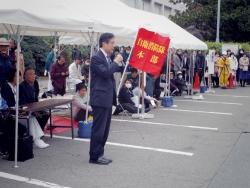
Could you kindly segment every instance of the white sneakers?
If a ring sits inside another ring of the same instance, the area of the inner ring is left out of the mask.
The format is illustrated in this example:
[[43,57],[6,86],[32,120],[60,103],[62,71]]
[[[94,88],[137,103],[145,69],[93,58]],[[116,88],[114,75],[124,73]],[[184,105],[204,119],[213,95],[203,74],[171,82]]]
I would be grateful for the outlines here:
[[33,146],[34,148],[43,149],[49,146],[49,144],[47,144],[42,140],[40,138],[35,140],[34,141]]

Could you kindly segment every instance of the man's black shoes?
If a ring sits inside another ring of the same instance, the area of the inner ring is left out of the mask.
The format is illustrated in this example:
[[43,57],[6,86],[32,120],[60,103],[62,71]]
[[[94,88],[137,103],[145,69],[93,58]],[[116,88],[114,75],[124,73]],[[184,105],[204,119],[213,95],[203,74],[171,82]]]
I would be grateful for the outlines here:
[[96,160],[90,159],[89,158],[89,163],[97,164],[102,165],[107,165],[113,161],[110,159],[108,159],[103,156],[100,157]]
[[100,157],[96,160],[94,160],[90,159],[89,162],[90,163],[102,165],[108,165],[109,163],[107,160],[101,157]]

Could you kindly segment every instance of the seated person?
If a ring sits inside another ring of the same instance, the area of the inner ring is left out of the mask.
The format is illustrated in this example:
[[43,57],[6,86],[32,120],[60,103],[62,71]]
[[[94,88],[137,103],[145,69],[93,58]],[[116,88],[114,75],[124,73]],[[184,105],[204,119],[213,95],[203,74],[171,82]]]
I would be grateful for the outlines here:
[[[166,95],[168,92],[167,88],[166,71],[164,70],[162,70],[159,77],[156,78],[155,83],[155,90],[157,90],[165,93]],[[157,97],[156,99],[158,99]]]
[[[36,85],[35,82],[35,73],[33,69],[29,68],[27,68],[24,73],[24,80],[19,86],[19,104],[22,105],[28,104],[31,103],[38,102],[39,89],[39,85]],[[45,125],[46,125],[49,118],[49,114],[45,111],[41,111],[37,112],[33,112],[33,114],[36,118],[40,125],[42,130],[44,130]]]
[[[2,111],[0,111],[0,128],[2,131],[7,133],[8,134],[4,135],[6,139],[7,137],[8,136],[15,137],[16,128],[16,122],[13,118],[14,110],[12,113],[12,111],[10,112],[6,111],[2,113]],[[19,123],[18,124],[18,135],[20,136],[25,134],[26,133],[27,133],[26,127]],[[0,105],[0,109],[8,109],[9,107],[4,97],[2,97],[2,101]]]
[[[76,121],[84,121],[86,120],[87,98],[87,87],[82,83],[77,85],[77,91],[75,95],[73,97],[73,103],[72,101],[73,109],[73,117],[75,120]],[[91,106],[88,106],[88,116],[91,115],[92,110]]]
[[[154,101],[156,105],[152,107],[156,107],[158,105],[158,101],[154,98],[150,96],[144,91],[144,102],[145,108],[149,108],[150,107],[149,105],[151,104],[151,100],[152,100]],[[140,100],[140,104],[142,100],[142,92],[141,88],[137,87],[134,89],[133,90],[133,95],[138,97]],[[138,84],[141,85],[142,88],[142,84]]]
[[[120,90],[118,98],[119,105],[116,108],[115,113],[114,111],[113,115],[116,115],[123,111],[123,109],[126,110],[131,113],[137,113],[138,111],[138,109],[135,105],[135,104],[131,99],[131,97],[134,97],[131,87],[132,87],[131,81],[128,78],[124,83],[124,84]],[[145,109],[145,113],[146,112],[150,111],[150,109]],[[140,113],[142,111],[140,110],[139,110]]]
[[[4,85],[2,89],[2,96],[6,98],[7,105],[10,107],[15,107],[16,105],[16,85],[17,87],[16,76],[17,70],[15,69],[10,69],[9,71],[8,69],[6,76],[7,80],[7,84]],[[39,139],[44,136],[44,133],[41,128],[36,118],[34,117],[30,117],[29,122],[29,134],[33,136],[34,146],[36,148],[45,148],[49,146],[49,144],[46,144],[43,140]],[[27,126],[27,119],[25,118],[21,119],[19,119],[19,123],[20,123],[25,126]],[[20,117],[23,115],[25,115],[25,113],[21,113]],[[21,74],[19,71],[19,76],[21,76]],[[21,77],[19,77],[19,82],[21,79]]]
[[81,69],[81,73],[82,75],[85,79],[85,84],[87,84],[88,83],[89,75],[90,59],[90,56],[87,56],[85,59],[85,61],[82,66]]
[[78,58],[76,58],[74,62],[69,66],[69,74],[68,81],[66,82],[71,82],[75,85],[79,84],[77,83],[82,83],[83,79],[84,80],[82,75],[81,72],[80,59]]
[[178,87],[175,85],[175,82],[173,72],[170,72],[170,89],[171,95],[177,94],[179,91]]
[[132,85],[132,89],[136,88],[138,85],[139,78],[138,74],[138,70],[134,68],[131,68],[131,75],[130,73],[127,77],[127,79],[129,79]]
[[[179,90],[179,93],[178,91],[177,96],[181,96],[183,91],[186,91],[188,95],[188,88],[191,88],[190,86],[192,85],[190,84],[188,84],[184,79],[182,75],[182,73],[183,72],[179,71],[177,73],[177,78],[175,79],[175,83]],[[189,89],[189,94],[191,94],[191,89]],[[193,94],[195,94],[198,92],[193,92]]]

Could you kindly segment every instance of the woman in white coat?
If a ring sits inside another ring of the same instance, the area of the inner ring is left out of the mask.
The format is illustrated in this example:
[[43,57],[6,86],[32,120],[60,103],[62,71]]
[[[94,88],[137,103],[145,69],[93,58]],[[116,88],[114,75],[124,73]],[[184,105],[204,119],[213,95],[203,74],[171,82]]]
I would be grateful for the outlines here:
[[230,65],[229,69],[229,73],[232,73],[233,79],[234,80],[236,76],[236,72],[238,68],[238,62],[237,58],[236,58],[234,53],[232,51],[230,54],[229,61]]

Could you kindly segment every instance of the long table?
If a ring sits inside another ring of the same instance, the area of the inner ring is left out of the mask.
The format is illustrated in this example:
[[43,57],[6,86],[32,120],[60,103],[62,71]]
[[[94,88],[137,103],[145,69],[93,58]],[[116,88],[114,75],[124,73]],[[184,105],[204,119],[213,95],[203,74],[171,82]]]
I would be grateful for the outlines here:
[[[32,113],[35,112],[47,109],[49,109],[50,123],[50,135],[51,139],[53,136],[52,132],[52,128],[60,127],[63,128],[71,128],[72,132],[72,139],[74,139],[74,129],[73,122],[72,107],[72,103],[73,99],[50,99],[42,101],[33,103],[23,105],[22,111],[27,112],[28,116],[27,117],[27,127],[29,131],[29,118],[30,118]],[[71,126],[68,126],[52,125],[52,119],[51,112],[52,108],[58,106],[63,105],[65,104],[70,104]]]

